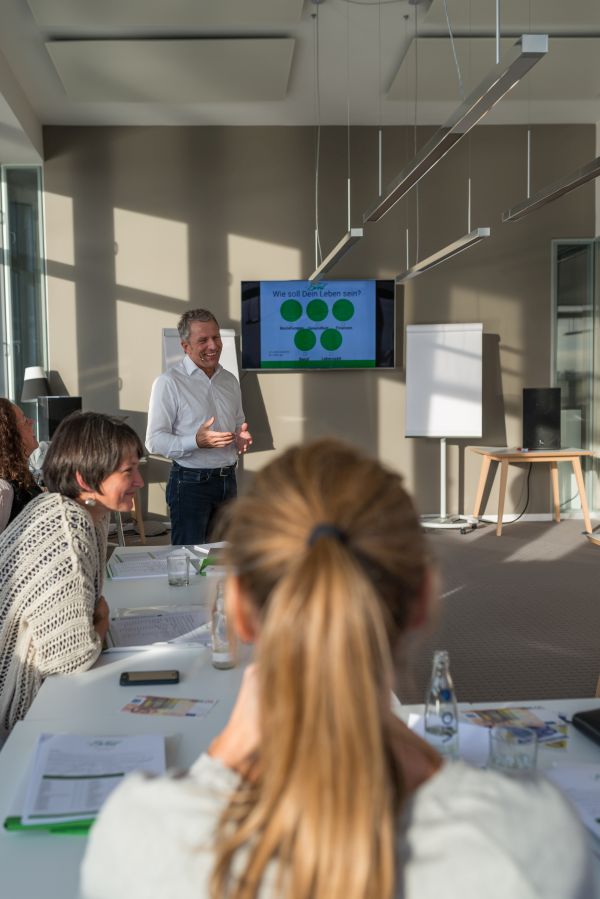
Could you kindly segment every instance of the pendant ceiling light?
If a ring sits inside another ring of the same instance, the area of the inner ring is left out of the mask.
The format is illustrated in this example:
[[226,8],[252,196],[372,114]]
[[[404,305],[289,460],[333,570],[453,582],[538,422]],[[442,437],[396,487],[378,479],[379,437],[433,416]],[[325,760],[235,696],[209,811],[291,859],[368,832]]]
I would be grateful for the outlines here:
[[400,274],[396,278],[396,283],[401,284],[414,278],[433,268],[439,264],[455,256],[484,239],[490,237],[490,227],[481,227],[472,231],[428,257],[420,261]]
[[[409,259],[409,241],[408,228],[406,235],[406,269],[396,277],[396,284],[402,284],[428,271],[438,265],[450,259],[486,238],[490,237],[491,231],[489,227],[480,227],[473,230],[471,226],[471,207],[472,203],[471,180],[471,149],[469,136],[468,155],[467,203],[467,234],[431,255],[410,266]],[[448,31],[456,67],[460,92],[464,99],[464,83],[454,44],[454,39],[446,2],[444,4],[446,12]],[[418,184],[415,193],[417,200],[417,226],[418,224],[418,196],[419,190]],[[416,113],[415,115],[415,142],[416,140]],[[418,229],[417,231],[417,257],[418,255]],[[496,28],[499,35],[499,21]],[[417,81],[417,73],[415,73],[415,84]],[[497,49],[497,61],[499,56]]]
[[[330,271],[363,235],[363,228],[351,228],[351,180],[350,157],[350,6],[347,2],[346,9],[346,101],[347,127],[347,231],[327,256],[319,262],[320,248],[320,242],[318,226],[318,161],[317,165],[316,180],[317,188],[316,192],[315,269],[307,280],[314,282],[319,280]],[[318,118],[318,133],[320,136],[320,92],[318,55],[319,51],[318,32],[318,7],[317,5],[316,22],[316,38],[315,45],[316,67],[315,72]]]
[[524,201],[504,212],[502,216],[502,222],[512,222],[517,221],[532,212],[542,207],[600,175],[600,156],[596,158],[582,167],[545,187]]
[[493,107],[541,59],[545,56],[548,50],[548,36],[524,34],[504,59],[498,63],[490,73],[414,157],[405,168],[385,189],[376,204],[363,214],[363,222],[379,220],[451,150]]

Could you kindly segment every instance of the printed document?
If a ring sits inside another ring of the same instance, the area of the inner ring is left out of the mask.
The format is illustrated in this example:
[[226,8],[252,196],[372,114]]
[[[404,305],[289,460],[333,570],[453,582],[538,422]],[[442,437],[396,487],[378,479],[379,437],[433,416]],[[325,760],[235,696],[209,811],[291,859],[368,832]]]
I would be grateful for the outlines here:
[[165,739],[161,735],[105,736],[84,736],[69,734],[41,734],[38,740],[32,773],[27,788],[22,817],[23,826],[82,820],[95,817],[104,801],[129,772],[140,770],[157,775],[165,772]]
[[201,609],[191,609],[187,611],[177,611],[152,614],[135,615],[112,618],[107,636],[107,647],[115,649],[149,647],[156,643],[175,642],[180,644],[207,645],[210,641],[210,628],[208,611]]

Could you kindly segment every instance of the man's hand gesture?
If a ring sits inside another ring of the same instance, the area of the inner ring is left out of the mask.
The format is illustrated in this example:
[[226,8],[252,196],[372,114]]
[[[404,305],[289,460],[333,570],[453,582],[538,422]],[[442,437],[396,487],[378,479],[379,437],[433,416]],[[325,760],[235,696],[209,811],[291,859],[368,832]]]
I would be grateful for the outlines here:
[[253,441],[246,422],[245,422],[235,431],[235,441],[237,450],[240,455],[246,453]]
[[235,435],[231,432],[224,432],[212,431],[211,428],[216,418],[213,416],[200,425],[196,433],[196,443],[199,448],[219,448],[227,446],[233,442]]

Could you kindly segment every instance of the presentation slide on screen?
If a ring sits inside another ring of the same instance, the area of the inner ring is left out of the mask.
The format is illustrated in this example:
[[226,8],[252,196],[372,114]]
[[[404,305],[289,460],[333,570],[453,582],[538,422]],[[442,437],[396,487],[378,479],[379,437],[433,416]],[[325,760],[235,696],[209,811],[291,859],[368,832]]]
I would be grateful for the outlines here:
[[273,368],[374,367],[376,351],[376,283],[372,281],[324,281],[313,284],[309,281],[260,281],[261,368]]

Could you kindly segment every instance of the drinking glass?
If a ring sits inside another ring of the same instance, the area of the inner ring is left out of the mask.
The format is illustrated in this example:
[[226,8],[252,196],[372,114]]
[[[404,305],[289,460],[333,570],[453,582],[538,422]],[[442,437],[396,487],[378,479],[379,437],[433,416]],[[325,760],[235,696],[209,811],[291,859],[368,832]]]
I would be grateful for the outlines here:
[[172,586],[189,586],[189,556],[184,552],[172,552],[167,557],[167,565],[168,583]]
[[533,772],[536,768],[537,756],[537,734],[534,729],[512,725],[496,725],[490,729],[489,738],[489,754],[488,767],[495,770],[514,776],[525,775]]

